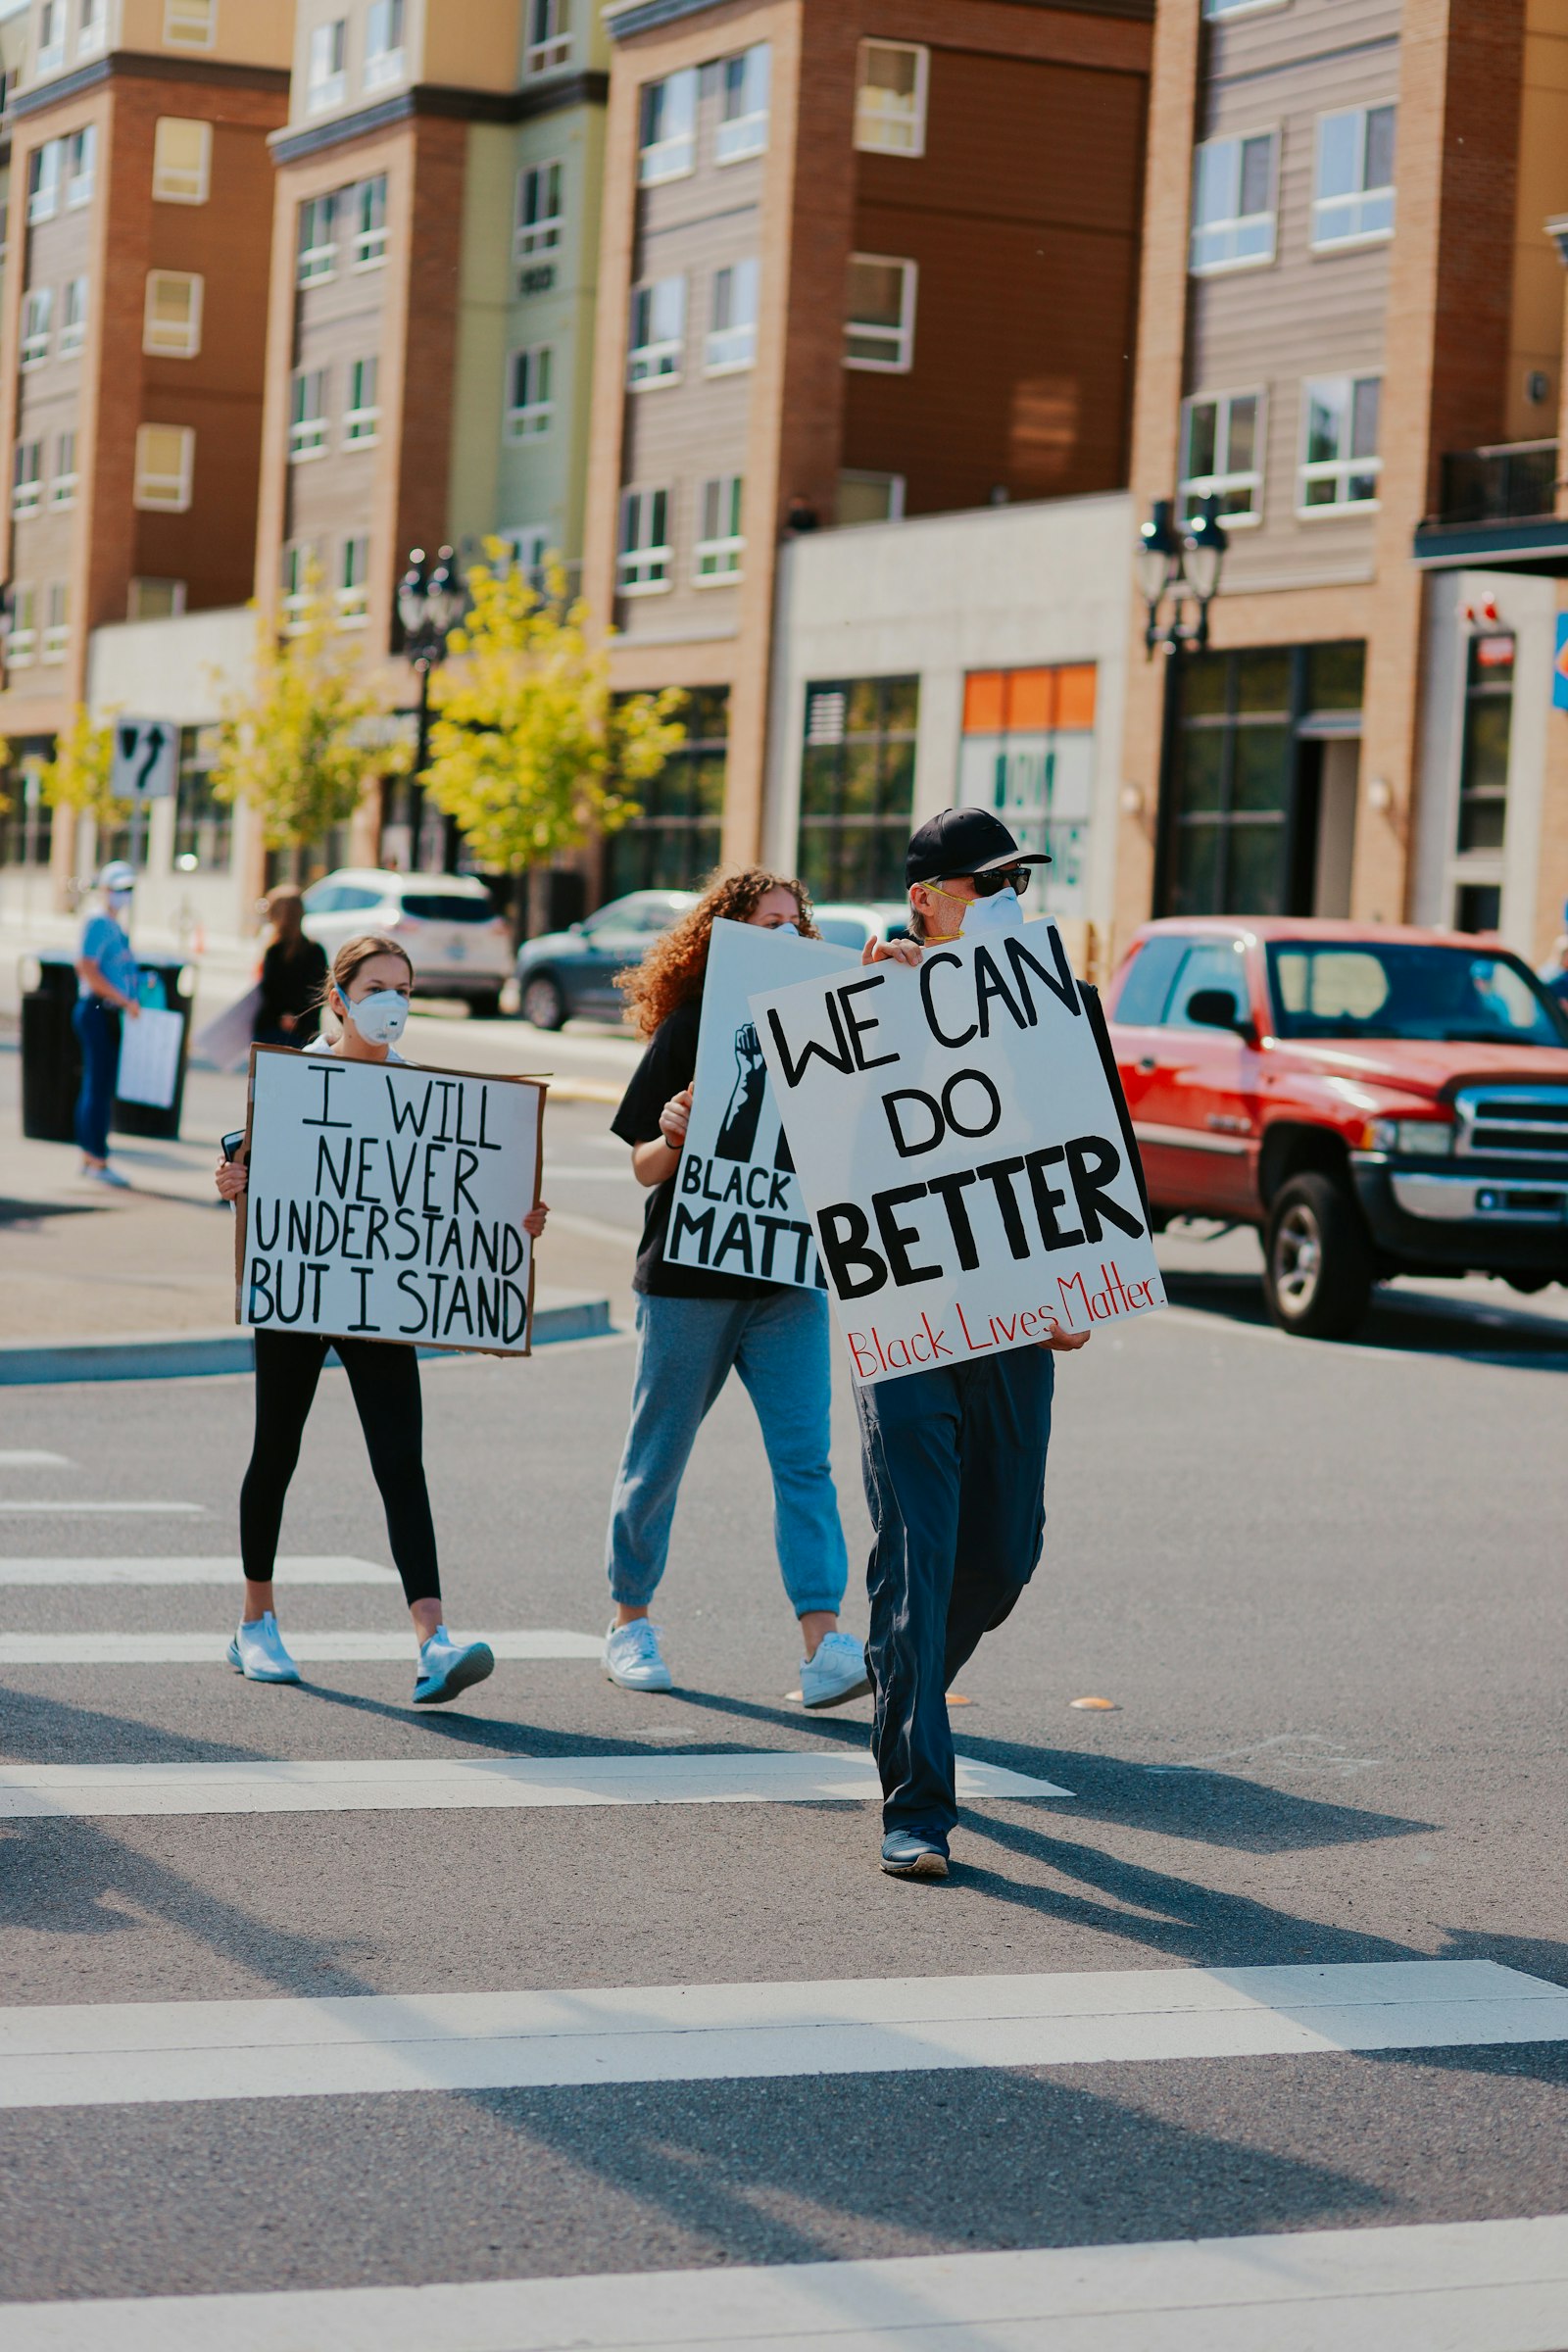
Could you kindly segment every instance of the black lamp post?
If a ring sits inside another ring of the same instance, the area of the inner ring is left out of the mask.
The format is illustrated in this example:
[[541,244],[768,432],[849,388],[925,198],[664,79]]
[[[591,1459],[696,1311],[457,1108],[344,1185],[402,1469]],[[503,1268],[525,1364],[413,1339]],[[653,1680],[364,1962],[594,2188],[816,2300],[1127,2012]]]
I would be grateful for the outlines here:
[[403,634],[403,651],[418,676],[416,753],[409,790],[411,869],[418,870],[424,788],[423,781],[429,754],[429,680],[431,671],[445,659],[449,640],[464,614],[466,598],[450,545],[440,548],[433,564],[421,548],[413,550],[397,591],[397,608]]
[[1145,631],[1146,657],[1152,660],[1158,649],[1165,657],[1157,792],[1154,906],[1157,912],[1165,903],[1171,830],[1171,797],[1175,784],[1181,706],[1181,665],[1184,656],[1207,650],[1209,607],[1217,591],[1227,546],[1217,496],[1210,494],[1200,502],[1185,532],[1176,521],[1173,501],[1154,501],[1150,521],[1142,527],[1134,565],[1148,614]]

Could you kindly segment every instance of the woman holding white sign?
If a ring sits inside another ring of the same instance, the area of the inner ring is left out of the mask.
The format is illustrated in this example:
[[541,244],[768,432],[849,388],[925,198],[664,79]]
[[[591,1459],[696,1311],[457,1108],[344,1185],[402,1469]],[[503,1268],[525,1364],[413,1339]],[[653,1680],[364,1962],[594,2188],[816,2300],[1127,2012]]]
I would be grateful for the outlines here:
[[[612,1503],[606,1561],[614,1612],[603,1652],[608,1677],[627,1690],[665,1690],[673,1684],[648,1610],[663,1573],[680,1483],[703,1421],[734,1368],[747,1389],[760,1423],[775,1491],[775,1545],[786,1592],[803,1634],[802,1694],[810,1709],[837,1705],[869,1690],[862,1645],[838,1628],[849,1565],[830,1465],[831,1345],[825,1293],[669,1261],[663,1251],[692,1103],[705,981],[713,923],[719,919],[816,938],[802,884],[755,867],[715,882],[621,983],[632,1017],[650,1043],[611,1126],[633,1149],[633,1172],[650,1193],[635,1277],[638,1347],[631,1420]],[[759,1053],[731,1096],[727,1116],[740,1124],[753,1117],[763,1071]]]
[[[255,1330],[256,1426],[252,1458],[240,1493],[240,1525],[245,1592],[243,1617],[228,1649],[229,1663],[249,1680],[298,1684],[302,1678],[279,1633],[274,1609],[273,1569],[285,1499],[325,1356],[334,1348],[346,1371],[385,1510],[393,1558],[402,1580],[418,1648],[414,1704],[442,1704],[493,1672],[494,1654],[485,1642],[459,1643],[448,1634],[442,1615],[436,1543],[422,1459],[422,1403],[416,1348],[401,1343],[262,1328]],[[401,1061],[393,1048],[406,1027],[414,974],[406,951],[388,938],[368,935],[346,944],[334,957],[324,1003],[336,1032],[306,1049],[353,1062]],[[218,1191],[232,1202],[248,1188],[246,1165],[224,1158],[217,1170]],[[526,1231],[537,1240],[549,1212],[542,1203],[522,1220]]]

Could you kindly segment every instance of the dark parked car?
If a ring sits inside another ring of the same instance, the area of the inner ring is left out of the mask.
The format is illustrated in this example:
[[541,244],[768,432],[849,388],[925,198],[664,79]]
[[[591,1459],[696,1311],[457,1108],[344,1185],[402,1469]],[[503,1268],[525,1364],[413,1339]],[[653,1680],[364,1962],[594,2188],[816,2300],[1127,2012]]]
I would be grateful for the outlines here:
[[546,934],[525,944],[517,954],[515,967],[522,1017],[541,1029],[559,1030],[568,1018],[581,1016],[617,1023],[623,1006],[613,984],[615,972],[639,960],[655,938],[696,902],[693,892],[646,889],[615,900],[565,931]]

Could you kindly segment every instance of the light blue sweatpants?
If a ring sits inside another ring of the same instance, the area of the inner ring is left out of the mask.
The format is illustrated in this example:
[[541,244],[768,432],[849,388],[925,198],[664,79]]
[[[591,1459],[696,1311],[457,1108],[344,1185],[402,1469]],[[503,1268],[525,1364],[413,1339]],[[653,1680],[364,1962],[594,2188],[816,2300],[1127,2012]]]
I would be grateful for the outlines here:
[[773,1480],[775,1545],[787,1593],[795,1614],[841,1609],[849,1565],[830,1465],[831,1363],[827,1298],[820,1291],[785,1289],[735,1299],[638,1296],[636,1309],[638,1344],[630,1426],[615,1485],[607,1541],[607,1567],[613,1600],[635,1607],[648,1607],[664,1571],[679,1485],[703,1421],[734,1368],[758,1413]]

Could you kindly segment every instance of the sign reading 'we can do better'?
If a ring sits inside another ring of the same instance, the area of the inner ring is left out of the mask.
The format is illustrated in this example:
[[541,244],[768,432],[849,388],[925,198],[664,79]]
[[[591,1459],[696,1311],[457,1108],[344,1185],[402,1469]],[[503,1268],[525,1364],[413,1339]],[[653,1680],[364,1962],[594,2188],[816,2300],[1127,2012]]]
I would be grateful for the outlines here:
[[1039,921],[998,938],[927,948],[917,970],[887,961],[853,977],[824,976],[751,1000],[755,1019],[856,1377],[862,1384],[1040,1342],[1055,1324],[1076,1331],[1164,1305],[1164,1295],[1115,1099],[1054,923]]

